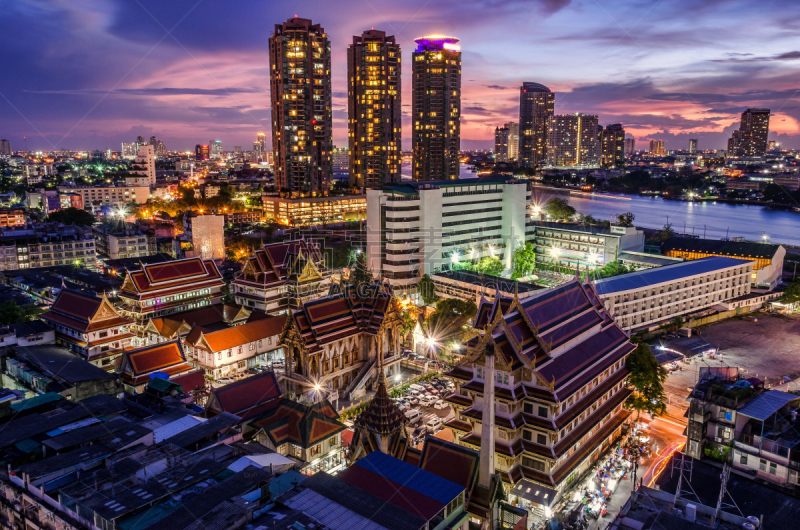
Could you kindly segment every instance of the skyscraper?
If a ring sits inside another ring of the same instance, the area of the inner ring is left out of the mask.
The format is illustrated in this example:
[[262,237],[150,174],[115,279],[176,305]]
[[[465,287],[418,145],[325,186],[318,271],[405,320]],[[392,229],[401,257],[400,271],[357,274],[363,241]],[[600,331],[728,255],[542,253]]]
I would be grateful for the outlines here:
[[631,156],[634,154],[635,150],[635,146],[636,142],[635,138],[631,137],[632,138],[625,138],[625,143],[624,152],[625,156]]
[[696,154],[697,152],[698,144],[698,140],[696,139],[690,139],[689,142],[689,154]]
[[520,89],[519,149],[519,163],[525,167],[532,167],[544,163],[548,157],[548,142],[549,128],[553,121],[555,101],[555,93],[542,84],[531,82],[524,82]]
[[219,159],[223,158],[223,146],[221,140],[211,140],[209,143],[209,154],[210,158],[215,159]]
[[770,114],[770,109],[758,108],[748,108],[742,113],[739,134],[739,143],[737,153],[738,156],[746,156],[751,157],[764,156],[767,150],[769,126]]
[[298,193],[320,192],[328,189],[331,175],[332,121],[330,42],[323,28],[310,20],[296,17],[275,26],[274,35],[269,39],[272,116],[272,142],[276,187]]
[[155,136],[151,136],[149,142],[150,145],[153,146],[155,156],[164,156],[168,153],[164,143]]
[[504,126],[501,128],[496,126],[495,133],[495,145],[494,150],[496,162],[509,162],[509,140],[510,132],[508,128]]
[[195,159],[198,161],[209,160],[209,146],[205,145],[197,144],[195,150]]
[[0,142],[0,156],[11,156],[12,153],[10,143],[7,139],[1,139]]
[[138,147],[136,143],[124,143],[124,141],[121,145],[121,155],[123,159],[131,159],[135,158],[138,151]]
[[612,124],[605,127],[602,132],[601,141],[601,164],[608,166],[622,166],[624,163],[625,151],[625,132],[621,124]]
[[739,144],[739,138],[740,130],[734,130],[730,139],[728,139],[727,147],[727,151],[726,156],[731,157],[738,156]]
[[508,148],[508,161],[516,161],[519,157],[519,122],[508,122],[504,124],[505,128],[509,129]]
[[666,153],[663,140],[651,140],[649,144],[649,151],[650,155],[655,156],[665,156]]
[[139,146],[137,154],[134,161],[129,170],[131,174],[139,175],[147,178],[148,185],[155,188],[156,182],[155,153],[154,146],[150,143]]
[[460,132],[461,54],[457,38],[435,35],[416,39],[417,47],[412,56],[412,140],[413,162],[412,176],[415,181],[453,179],[459,178]]
[[577,113],[570,115],[557,115],[552,118],[551,124],[548,128],[548,165],[555,167],[572,167],[587,168],[598,167],[600,163],[600,146],[598,138],[598,116]]
[[350,185],[360,188],[379,188],[385,183],[400,182],[401,121],[401,51],[393,36],[387,36],[384,31],[368,30],[360,36],[354,36],[348,52],[349,171]]
[[267,153],[266,142],[266,134],[260,131],[257,135],[257,139],[254,143],[254,150],[259,158],[265,158]]

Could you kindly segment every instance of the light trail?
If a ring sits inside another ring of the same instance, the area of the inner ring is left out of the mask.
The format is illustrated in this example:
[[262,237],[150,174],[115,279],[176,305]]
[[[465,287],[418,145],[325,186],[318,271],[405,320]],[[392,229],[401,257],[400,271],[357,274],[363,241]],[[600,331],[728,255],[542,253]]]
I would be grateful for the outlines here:
[[[669,450],[665,449],[663,456],[653,462],[645,475],[651,474],[651,478],[646,487],[651,487],[663,471],[672,455],[681,449],[685,446],[685,442],[674,442],[668,446]],[[656,472],[653,472],[654,468]]]

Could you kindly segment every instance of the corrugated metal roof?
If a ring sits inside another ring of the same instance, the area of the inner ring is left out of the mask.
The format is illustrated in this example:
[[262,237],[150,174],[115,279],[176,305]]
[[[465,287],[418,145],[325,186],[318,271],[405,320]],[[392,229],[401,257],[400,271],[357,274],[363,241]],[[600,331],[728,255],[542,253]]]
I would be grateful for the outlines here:
[[673,281],[683,278],[707,273],[736,266],[752,263],[746,260],[726,257],[710,257],[621,275],[595,281],[596,290],[601,295],[617,292],[632,290]]
[[800,399],[800,396],[776,390],[770,390],[762,394],[751,401],[741,409],[737,413],[760,421],[764,421],[789,402]]
[[155,443],[159,443],[163,440],[169,438],[201,423],[207,421],[205,418],[188,415],[175,421],[166,424],[153,430],[154,434]]

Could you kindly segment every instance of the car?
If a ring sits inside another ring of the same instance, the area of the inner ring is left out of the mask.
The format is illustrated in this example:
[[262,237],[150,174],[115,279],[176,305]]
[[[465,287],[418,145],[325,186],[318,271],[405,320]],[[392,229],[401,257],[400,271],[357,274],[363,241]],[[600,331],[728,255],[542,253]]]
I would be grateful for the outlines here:
[[417,405],[420,403],[420,399],[418,397],[414,396],[410,398],[409,399],[408,401],[410,405]]
[[425,396],[424,398],[420,400],[420,403],[425,406],[431,406],[437,399],[436,397],[432,396]]
[[425,426],[419,425],[421,426],[416,427],[412,434],[412,440],[418,440],[423,437],[426,431],[426,430]]
[[435,433],[442,428],[443,423],[441,419],[437,417],[430,419],[426,424],[426,428],[427,432],[431,433]]
[[235,381],[234,379],[230,378],[221,378],[214,381],[214,382],[212,386],[217,387],[219,387],[234,383]]
[[448,406],[444,401],[440,399],[435,402],[433,406],[435,410],[442,410],[447,408]]
[[411,424],[415,423],[421,419],[422,418],[422,414],[419,410],[415,409],[411,409],[405,412],[405,414],[408,420]]
[[411,408],[409,404],[404,402],[402,402],[397,404],[398,408],[401,412],[408,410]]

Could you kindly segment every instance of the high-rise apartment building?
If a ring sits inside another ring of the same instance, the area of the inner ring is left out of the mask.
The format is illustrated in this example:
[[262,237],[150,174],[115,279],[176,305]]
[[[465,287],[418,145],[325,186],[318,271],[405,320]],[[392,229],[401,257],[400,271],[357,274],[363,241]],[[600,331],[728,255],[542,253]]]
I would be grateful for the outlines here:
[[149,144],[140,145],[139,147],[137,155],[129,171],[130,173],[147,178],[147,182],[150,187],[155,187],[156,183],[155,154],[153,145]]
[[695,154],[697,153],[698,143],[698,139],[690,139],[689,142],[689,154]]
[[393,36],[387,36],[384,31],[370,30],[353,37],[353,41],[348,50],[348,92],[350,172],[350,185],[360,188],[379,188],[383,185],[400,181],[401,147],[401,51]]
[[234,152],[233,150],[234,156],[234,157],[239,158],[241,158],[243,153],[242,148],[242,146],[234,146]]
[[195,150],[195,159],[198,161],[209,160],[209,146],[205,145],[197,144]]
[[742,113],[740,128],[732,137],[733,142],[729,141],[729,156],[742,156],[753,157],[764,156],[767,150],[770,114],[770,110],[761,108],[748,108]]
[[[350,151],[346,148],[336,148],[335,145],[332,151],[332,168],[333,172],[347,172],[350,168],[351,157],[350,156]],[[351,177],[351,185],[356,185],[352,183],[352,175]]]
[[555,93],[542,84],[531,82],[524,82],[520,89],[519,149],[519,156],[520,166],[531,167],[544,164],[548,157],[548,149],[549,129],[553,121],[555,102]]
[[[600,142],[598,136],[598,116],[577,113],[570,115],[557,115],[552,118],[548,133],[548,165],[557,168],[591,168],[600,166]],[[526,134],[522,134],[523,142]]]
[[272,117],[272,144],[276,187],[298,193],[318,192],[327,189],[331,178],[332,120],[330,42],[323,28],[310,20],[296,17],[275,25],[275,32],[269,40]]
[[257,135],[257,140],[253,143],[254,151],[258,158],[262,159],[266,158],[267,149],[266,144],[266,134],[260,131]]
[[651,140],[649,144],[649,153],[653,156],[665,156],[666,153],[663,140]]
[[457,38],[433,35],[416,39],[417,48],[412,55],[412,140],[413,160],[412,177],[416,181],[459,179],[460,138],[461,54]]
[[496,162],[509,162],[509,141],[510,131],[505,126],[501,128],[496,126],[495,133],[495,145],[494,150]]
[[516,161],[519,157],[519,122],[506,122],[503,127],[509,129],[508,144],[508,161]]
[[636,141],[635,138],[625,138],[624,143],[625,141],[624,152],[625,156],[631,156],[634,154]]
[[0,142],[0,156],[11,156],[12,153],[10,144],[9,140],[5,139],[1,139]]
[[625,132],[621,124],[612,124],[607,126],[602,130],[601,141],[601,164],[608,166],[620,166],[624,164],[625,151]]
[[223,158],[223,146],[221,140],[212,140],[209,144],[209,154],[210,158],[215,159],[219,159]]
[[137,156],[138,148],[137,143],[133,142],[129,143],[121,143],[121,155],[123,159],[133,159]]

